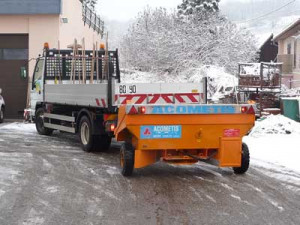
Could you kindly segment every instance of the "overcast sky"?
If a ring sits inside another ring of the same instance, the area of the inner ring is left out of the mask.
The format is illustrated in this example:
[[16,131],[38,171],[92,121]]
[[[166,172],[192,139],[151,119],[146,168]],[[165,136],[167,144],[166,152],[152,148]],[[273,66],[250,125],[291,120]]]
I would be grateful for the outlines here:
[[129,20],[136,17],[137,13],[144,9],[147,5],[151,6],[152,7],[160,7],[160,6],[168,8],[174,8],[183,1],[181,0],[99,0],[99,2],[97,6],[97,12],[101,15],[110,20],[128,21]]
[[[141,11],[148,5],[152,7],[159,7],[161,6],[167,8],[175,8],[183,1],[181,0],[98,0],[99,2],[96,8],[97,11],[100,15],[105,17],[105,19],[112,20],[124,21],[124,22],[136,17],[137,13]],[[251,1],[249,0],[221,0],[221,5],[226,4],[230,2],[245,1]]]

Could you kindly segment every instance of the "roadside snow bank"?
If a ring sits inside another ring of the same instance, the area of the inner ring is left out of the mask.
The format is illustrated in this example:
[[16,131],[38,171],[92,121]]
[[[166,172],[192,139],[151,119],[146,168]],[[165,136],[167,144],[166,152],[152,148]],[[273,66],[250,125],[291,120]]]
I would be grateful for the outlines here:
[[254,128],[252,130],[250,134],[250,136],[255,137],[259,137],[267,135],[278,134],[288,134],[286,135],[293,134],[300,135],[300,124],[282,115],[270,115],[261,121],[257,121]]
[[251,164],[268,169],[277,174],[281,174],[278,178],[284,180],[293,173],[297,173],[299,175],[292,175],[290,179],[295,179],[300,186],[300,165],[299,161],[300,157],[300,124],[281,115],[272,115],[261,121],[257,121],[255,126],[249,135],[249,136],[244,137],[243,141],[248,145],[251,157]]
[[300,165],[299,161],[300,157],[300,150],[299,145],[300,139],[300,135],[288,135],[282,134],[280,135],[273,135],[263,136],[258,138],[249,136],[246,137],[242,140],[248,145],[250,152],[251,160],[251,164],[253,164],[265,168],[276,171],[278,170],[282,172],[287,171],[293,171],[300,174]]

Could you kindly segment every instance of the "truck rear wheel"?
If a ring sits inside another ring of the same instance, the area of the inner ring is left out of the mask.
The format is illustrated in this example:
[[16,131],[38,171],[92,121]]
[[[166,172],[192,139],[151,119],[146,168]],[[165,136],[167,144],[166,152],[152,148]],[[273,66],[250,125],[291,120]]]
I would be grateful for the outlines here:
[[50,136],[53,132],[53,130],[48,128],[44,127],[44,118],[43,118],[45,111],[43,108],[39,108],[36,112],[36,116],[35,123],[37,132],[41,135],[43,135]]
[[244,142],[242,145],[242,158],[241,167],[234,167],[233,169],[235,174],[242,174],[246,173],[249,168],[250,160],[250,155],[248,147]]
[[120,150],[120,157],[121,171],[122,175],[128,177],[126,176],[131,176],[133,172],[134,166],[134,154],[135,154],[133,146],[129,143],[123,143]]
[[94,148],[95,141],[93,136],[92,133],[92,126],[90,121],[88,117],[87,116],[83,116],[80,120],[79,129],[79,136],[82,146],[83,150],[87,152],[92,152]]

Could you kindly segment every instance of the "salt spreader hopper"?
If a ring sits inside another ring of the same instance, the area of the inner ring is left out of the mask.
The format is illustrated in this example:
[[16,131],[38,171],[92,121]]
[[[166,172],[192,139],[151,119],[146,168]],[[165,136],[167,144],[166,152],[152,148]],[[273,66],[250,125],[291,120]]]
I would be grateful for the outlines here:
[[242,143],[242,137],[247,134],[254,124],[255,118],[254,108],[250,105],[194,105],[196,104],[178,105],[123,105],[119,107],[118,122],[115,134],[118,141],[125,141],[121,148],[121,160],[122,174],[125,176],[130,176],[134,169],[143,168],[161,160],[167,163],[184,165],[197,163],[199,161],[211,162],[220,167],[233,167],[235,173],[240,174],[245,173],[249,167],[249,151],[246,145]]

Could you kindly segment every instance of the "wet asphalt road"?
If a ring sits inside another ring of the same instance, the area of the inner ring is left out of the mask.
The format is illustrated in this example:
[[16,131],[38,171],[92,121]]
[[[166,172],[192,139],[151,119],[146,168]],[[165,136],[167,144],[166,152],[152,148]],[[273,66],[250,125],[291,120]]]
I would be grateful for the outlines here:
[[[136,171],[133,177],[125,178],[120,175],[118,166],[119,162],[118,152],[120,144],[114,143],[109,153],[90,154],[83,152],[79,146],[78,138],[65,134],[56,133],[51,137],[44,137],[36,134],[33,125],[13,124],[0,125],[0,225],[27,225],[31,224],[60,225],[124,224],[261,224],[300,224],[300,187],[299,182],[283,181],[271,177],[267,174],[279,173],[252,166],[247,175],[241,176],[234,175],[231,169],[220,169],[202,163],[192,166],[172,166],[161,163]],[[296,179],[300,180],[300,175],[288,174]]]

